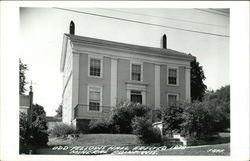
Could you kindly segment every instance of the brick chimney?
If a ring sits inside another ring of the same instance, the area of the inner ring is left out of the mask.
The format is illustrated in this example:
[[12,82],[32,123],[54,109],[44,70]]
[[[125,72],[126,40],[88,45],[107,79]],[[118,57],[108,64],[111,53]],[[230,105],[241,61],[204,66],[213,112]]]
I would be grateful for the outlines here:
[[164,34],[162,38],[162,43],[163,49],[167,49],[167,36]]
[[70,34],[74,35],[75,33],[75,25],[73,21],[71,21],[70,24]]

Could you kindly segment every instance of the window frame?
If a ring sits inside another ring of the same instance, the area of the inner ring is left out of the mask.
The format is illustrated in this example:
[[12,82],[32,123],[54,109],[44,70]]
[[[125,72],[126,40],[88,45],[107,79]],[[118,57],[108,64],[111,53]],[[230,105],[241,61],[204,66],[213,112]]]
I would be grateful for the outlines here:
[[[143,62],[135,61],[130,61],[130,80],[132,81],[143,82]],[[141,81],[136,80],[132,80],[132,66],[134,65],[140,65],[141,67],[140,80]]]
[[176,102],[180,101],[179,100],[179,94],[177,93],[167,93],[167,106],[169,106],[169,95],[177,96],[176,97]]
[[[168,66],[167,69],[167,85],[174,86],[179,86],[179,67],[173,66]],[[173,69],[176,70],[176,84],[170,84],[169,81],[169,69]]]
[[[88,85],[87,98],[87,104],[88,106],[87,111],[93,113],[102,113],[102,104],[103,98],[102,100],[103,91],[103,87],[102,86]],[[100,106],[99,111],[96,111],[90,110],[90,92],[93,91],[100,92]],[[91,88],[96,88],[99,90],[91,90]]]
[[[88,55],[88,77],[95,78],[103,78],[103,57],[102,56],[98,56]],[[91,59],[101,60],[100,61],[100,69],[101,67],[100,72],[100,76],[94,76],[90,75],[90,65]]]
[[[131,99],[132,97],[132,95],[136,95],[141,96],[141,103],[139,104],[143,104],[143,96],[142,91],[138,90],[130,90],[130,102],[132,103],[136,103],[131,101],[133,100]],[[141,94],[132,94],[132,91],[139,92]],[[138,101],[137,103],[139,103]]]

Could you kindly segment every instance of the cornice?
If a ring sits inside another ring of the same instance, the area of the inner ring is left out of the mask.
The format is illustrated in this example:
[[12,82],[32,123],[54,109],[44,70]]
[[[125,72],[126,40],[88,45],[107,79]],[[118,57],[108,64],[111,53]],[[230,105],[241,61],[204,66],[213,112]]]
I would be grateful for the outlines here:
[[139,54],[151,56],[155,56],[165,58],[177,59],[181,60],[192,61],[195,57],[184,53],[169,49],[164,49],[152,47],[143,46],[128,44],[110,41],[92,38],[74,35],[66,34],[64,35],[67,36],[73,44],[73,48],[76,46],[88,46],[102,48],[111,50],[115,50],[119,51],[128,52],[136,54]]

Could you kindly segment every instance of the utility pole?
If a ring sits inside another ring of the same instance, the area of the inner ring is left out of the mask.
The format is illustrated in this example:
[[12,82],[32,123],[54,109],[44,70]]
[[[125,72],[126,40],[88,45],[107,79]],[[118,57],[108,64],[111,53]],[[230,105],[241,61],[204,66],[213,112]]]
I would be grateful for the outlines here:
[[29,107],[30,105],[28,116],[28,122],[30,129],[32,126],[32,122],[33,108],[33,93],[32,89],[33,91],[32,87],[33,89],[32,84],[32,80],[31,82],[29,94]]
[[[32,125],[33,109],[33,85],[32,87],[33,83],[31,80],[30,84],[31,84],[29,88],[30,88],[29,95],[29,108],[30,106],[28,113],[28,119],[29,133],[30,141],[33,140],[32,129]],[[32,146],[32,142],[29,142],[29,154],[32,154],[33,152]]]

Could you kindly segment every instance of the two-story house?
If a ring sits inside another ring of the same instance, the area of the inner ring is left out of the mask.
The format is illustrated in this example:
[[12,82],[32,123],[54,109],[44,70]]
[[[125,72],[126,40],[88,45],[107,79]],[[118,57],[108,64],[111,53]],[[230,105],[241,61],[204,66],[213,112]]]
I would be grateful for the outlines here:
[[86,126],[89,120],[104,117],[105,112],[110,111],[112,107],[116,107],[117,103],[125,100],[144,104],[153,109],[160,108],[179,100],[190,101],[190,63],[194,58],[193,56],[180,52],[166,48],[166,36],[163,37],[163,48],[159,48],[143,46],[121,43],[75,35],[73,21],[70,28],[70,34],[64,34],[63,41],[60,70],[63,74],[63,91],[62,95],[63,103],[63,122],[73,124],[78,127],[81,126]]

